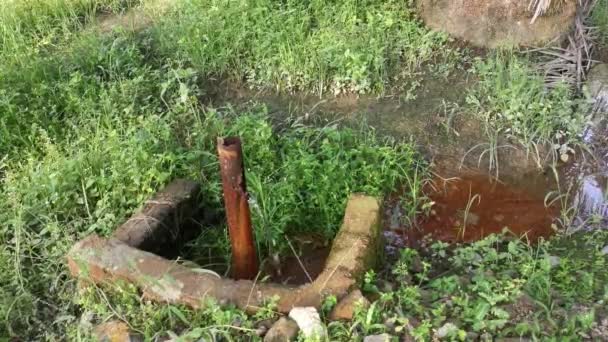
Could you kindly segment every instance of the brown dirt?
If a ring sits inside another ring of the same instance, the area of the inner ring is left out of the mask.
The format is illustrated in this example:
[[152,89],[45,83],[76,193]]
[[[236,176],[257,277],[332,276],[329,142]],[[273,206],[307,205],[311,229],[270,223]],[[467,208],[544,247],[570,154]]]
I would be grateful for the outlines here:
[[[333,124],[357,128],[364,124],[372,128],[381,136],[389,136],[398,140],[411,139],[416,142],[425,158],[433,162],[437,168],[444,170],[453,170],[459,174],[462,168],[481,169],[488,170],[490,165],[486,145],[479,144],[489,141],[483,129],[483,123],[463,110],[468,89],[475,85],[476,79],[467,71],[456,71],[446,78],[430,76],[422,80],[421,85],[416,91],[416,99],[406,100],[396,95],[376,96],[350,94],[335,96],[330,95],[322,97],[303,93],[283,94],[267,91],[256,91],[230,83],[213,85],[214,92],[207,94],[202,101],[210,107],[221,107],[229,104],[238,108],[250,108],[252,103],[263,104],[278,125],[283,125],[286,119],[296,119],[304,124],[322,126]],[[497,151],[500,167],[500,178],[506,175],[539,173],[539,166],[531,155],[527,155],[522,149],[502,148]],[[501,146],[513,145],[503,139],[497,144]],[[541,160],[545,157],[544,152],[540,150]],[[485,50],[479,49],[476,53],[483,54]],[[461,43],[470,49],[470,45]]]
[[140,210],[134,214],[123,224],[114,231],[113,237],[133,247],[165,256],[171,256],[183,242],[190,240],[200,232],[192,218],[199,216],[198,196],[200,192],[200,185],[195,182],[183,179],[176,179],[156,194],[153,198],[146,202]]
[[521,0],[517,0],[494,2],[486,0],[466,0],[461,2],[462,8],[467,15],[474,16],[481,16],[486,15],[489,11],[494,16],[500,16],[504,17],[508,16],[526,18],[531,18],[533,14],[528,9],[527,3]]
[[291,256],[281,260],[279,267],[273,267],[269,264],[265,272],[270,275],[270,280],[276,283],[290,285],[300,285],[308,283],[317,278],[323,271],[325,263],[330,251],[330,247],[317,247],[309,245],[302,248],[298,256]]
[[107,33],[117,29],[123,29],[133,31],[139,31],[145,29],[153,24],[156,19],[169,8],[175,2],[172,0],[145,0],[142,5],[130,9],[123,13],[102,14],[97,18],[97,22],[94,28],[97,29],[103,33]]

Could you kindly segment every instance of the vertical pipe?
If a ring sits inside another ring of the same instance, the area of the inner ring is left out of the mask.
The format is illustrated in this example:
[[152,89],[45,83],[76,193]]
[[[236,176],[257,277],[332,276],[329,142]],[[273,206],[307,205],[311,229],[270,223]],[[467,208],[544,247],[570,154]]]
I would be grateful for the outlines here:
[[235,279],[254,279],[258,272],[258,265],[256,252],[253,237],[250,213],[248,202],[242,155],[242,150],[240,138],[236,137],[229,137],[225,138],[218,138],[217,146],[223,186],[224,199],[227,219],[232,250],[232,274]]

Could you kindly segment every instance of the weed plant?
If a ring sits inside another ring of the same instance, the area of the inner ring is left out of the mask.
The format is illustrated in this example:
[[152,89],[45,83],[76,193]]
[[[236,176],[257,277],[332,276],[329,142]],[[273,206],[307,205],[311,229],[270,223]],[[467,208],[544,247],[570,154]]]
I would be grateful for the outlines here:
[[229,78],[238,82],[245,81],[249,86],[288,91],[302,90],[321,94],[329,91],[334,93],[351,92],[362,93],[381,92],[391,83],[407,89],[413,87],[422,66],[447,53],[445,35],[428,31],[415,18],[410,1],[348,0],[339,1],[317,0],[294,1],[251,0],[188,0],[181,3],[171,15],[167,15],[157,32],[161,50],[188,61],[207,78]]
[[588,107],[584,99],[577,98],[565,83],[550,90],[545,87],[542,75],[538,75],[525,58],[517,55],[512,51],[502,50],[487,59],[477,59],[473,70],[479,78],[478,86],[467,96],[467,101],[485,124],[485,129],[491,141],[496,141],[496,137],[505,134],[513,141],[521,145],[536,158],[541,159],[538,146],[548,146],[551,152],[550,156],[557,156],[567,161],[568,154],[574,152],[573,147],[581,141],[581,134],[588,121]]
[[608,44],[608,0],[599,0],[596,5],[591,15],[591,22],[593,26],[597,28],[597,34],[599,43],[604,47]]
[[80,28],[98,13],[103,12],[117,12],[133,6],[140,0],[4,0],[0,9],[0,57],[4,63],[27,63],[29,57],[43,51],[50,50],[59,43],[69,38]]
[[[348,195],[354,191],[380,196],[399,185],[416,202],[424,170],[410,143],[381,139],[369,128],[308,127],[289,122],[277,130],[262,105],[243,110],[203,108],[198,101],[205,94],[200,85],[215,79],[230,78],[256,88],[317,92],[380,92],[394,83],[409,91],[419,74],[421,66],[445,55],[446,36],[428,31],[414,18],[411,1],[347,0],[274,1],[184,0],[154,28],[138,34],[117,31],[103,36],[79,29],[101,11],[121,11],[137,2],[114,0],[9,0],[0,7],[0,243],[0,338],[17,336],[24,340],[87,340],[92,324],[118,317],[149,339],[171,330],[186,340],[223,336],[227,340],[257,339],[257,322],[274,316],[272,299],[257,317],[212,304],[199,311],[141,301],[136,290],[125,285],[117,288],[88,288],[79,293],[66,271],[64,255],[74,242],[91,233],[107,236],[157,190],[176,177],[190,177],[204,184],[201,204],[221,213],[222,201],[215,146],[217,136],[240,135],[244,142],[246,171],[258,248],[262,257],[285,248],[283,236],[309,232],[331,238],[340,224]],[[359,310],[353,323],[330,323],[330,340],[351,340],[388,330],[386,322],[420,340],[427,340],[441,327],[451,322],[454,338],[462,339],[462,332],[515,336],[582,336],[592,330],[592,318],[602,312],[596,304],[605,299],[602,247],[606,237],[600,233],[582,247],[589,251],[589,260],[567,255],[558,268],[547,267],[548,245],[542,244],[535,250],[516,240],[506,245],[496,237],[453,250],[445,247],[435,248],[440,259],[423,259],[423,271],[413,275],[416,282],[401,282],[393,291],[374,291],[381,285],[371,271],[362,285],[376,300],[370,308]],[[492,128],[527,142],[546,141],[568,146],[574,140],[582,119],[565,88],[547,93],[520,59],[499,57],[476,65],[481,87],[470,97]],[[527,292],[545,311],[518,321],[504,306],[517,301],[522,292]],[[417,252],[406,249],[392,276],[403,278]],[[218,233],[210,243],[228,260],[225,233]],[[442,274],[444,260],[456,266],[447,274]],[[205,231],[226,232],[225,226],[215,227]],[[410,204],[405,211],[417,213],[416,206]],[[336,302],[329,299],[324,307],[327,311]],[[576,302],[584,306],[568,314]]]
[[[263,255],[272,255],[271,251],[278,252],[285,248],[285,234],[312,233],[330,240],[339,227],[349,194],[358,192],[380,197],[404,182],[415,166],[417,155],[411,145],[377,137],[373,131],[363,128],[356,130],[333,126],[321,127],[291,126],[279,132],[274,131],[265,112],[240,113],[236,115],[232,112],[225,113],[208,111],[200,123],[200,128],[208,137],[232,135],[239,135],[243,140],[250,205],[259,249]],[[215,161],[207,172],[218,183]],[[208,149],[208,156],[215,152],[213,141],[209,138],[209,145],[199,147]],[[218,192],[216,203],[221,204],[221,197]]]

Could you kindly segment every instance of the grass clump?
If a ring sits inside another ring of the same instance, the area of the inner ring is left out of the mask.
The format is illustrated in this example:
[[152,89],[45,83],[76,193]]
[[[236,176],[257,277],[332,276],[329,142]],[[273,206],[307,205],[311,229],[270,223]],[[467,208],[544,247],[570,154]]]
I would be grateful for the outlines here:
[[[389,319],[411,336],[420,340],[429,340],[437,336],[440,330],[446,330],[451,340],[472,340],[479,336],[492,338],[509,337],[578,339],[591,333],[606,314],[602,307],[606,292],[604,284],[605,274],[601,270],[607,261],[601,250],[606,242],[607,235],[601,232],[582,238],[577,236],[578,246],[588,252],[575,254],[562,247],[562,243],[573,238],[558,238],[532,247],[521,241],[508,239],[504,236],[491,236],[469,245],[451,246],[438,241],[418,251],[406,249],[401,251],[401,255],[391,274],[398,283],[406,283],[393,293],[379,293],[379,299],[373,313],[367,312],[363,317],[377,317],[364,323],[381,333],[383,329],[372,325]],[[587,279],[576,284],[572,280],[571,273],[575,269],[581,270],[579,279]],[[367,286],[372,292],[377,291],[372,281]]]
[[580,136],[587,122],[587,107],[583,99],[577,99],[572,90],[565,84],[549,90],[545,86],[543,77],[536,72],[525,58],[516,55],[510,51],[499,51],[485,60],[478,59],[473,69],[479,78],[478,86],[467,96],[467,101],[485,124],[487,133],[494,141],[498,135],[505,134],[514,141],[522,145],[529,151],[538,151],[538,146],[549,146],[552,152],[550,155],[567,159],[568,154],[575,151],[571,148],[580,141]]
[[126,116],[137,115],[156,110],[162,103],[157,99],[145,98],[145,93],[158,91],[151,79],[161,83],[161,71],[152,71],[144,62],[144,45],[137,43],[134,36],[124,35],[101,37],[89,33],[83,35],[69,47],[64,47],[52,55],[32,57],[26,65],[0,69],[0,110],[4,113],[0,120],[0,153],[13,156],[22,152],[22,148],[35,146],[38,132],[44,131],[52,141],[62,140],[84,120],[94,121],[106,114],[116,114],[123,112]]
[[5,0],[0,10],[0,55],[5,63],[9,62],[22,63],[26,57],[51,48],[61,40],[70,36],[95,15],[101,12],[116,12],[135,5],[140,0]]
[[[4,245],[2,256],[10,267],[3,277],[3,290],[16,300],[7,306],[8,331],[15,334],[39,327],[38,320],[49,319],[55,315],[53,308],[70,311],[72,307],[69,298],[74,284],[67,280],[62,256],[78,238],[92,232],[106,235],[153,192],[174,177],[180,175],[194,176],[202,165],[208,204],[220,211],[221,199],[217,162],[214,152],[215,136],[237,134],[243,137],[257,243],[262,256],[285,249],[286,234],[313,232],[331,237],[339,225],[349,193],[359,191],[380,195],[400,181],[413,165],[413,151],[409,145],[384,145],[371,135],[360,136],[357,132],[332,128],[317,129],[302,128],[279,135],[274,134],[263,113],[242,113],[232,121],[215,112],[209,112],[199,126],[189,133],[201,141],[187,149],[178,142],[178,136],[172,129],[171,120],[152,115],[145,118],[135,117],[125,123],[124,118],[111,126],[88,134],[80,131],[77,139],[58,144],[40,140],[41,151],[24,158],[17,164],[9,164],[3,183],[3,217],[7,223],[0,235]],[[213,244],[224,244],[223,234]],[[224,257],[228,257],[229,251],[224,250]]]
[[608,45],[608,0],[599,0],[595,6],[591,15],[591,19],[592,25],[597,28],[598,39],[601,45]]
[[[394,189],[411,175],[416,165],[416,153],[410,144],[378,138],[373,131],[363,128],[359,130],[329,126],[320,128],[303,126],[291,126],[279,132],[274,132],[266,114],[262,113],[242,113],[229,122],[218,135],[237,135],[242,137],[247,170],[246,174],[258,247],[265,254],[269,255],[271,251],[277,252],[286,247],[285,236],[307,233],[319,234],[327,239],[332,238],[340,226],[349,194],[358,192],[380,197]],[[203,127],[219,127],[214,118],[211,123],[203,121]]]
[[[145,117],[107,117],[88,124],[83,120],[77,134],[72,133],[60,141],[53,141],[43,132],[36,132],[35,146],[23,150],[20,160],[8,160],[0,187],[2,198],[0,202],[2,225],[0,232],[2,261],[6,267],[0,283],[7,302],[2,304],[6,319],[0,328],[0,335],[13,335],[39,340],[43,334],[52,339],[62,336],[62,326],[74,318],[74,308],[71,298],[74,284],[67,278],[64,255],[73,243],[88,233],[95,232],[106,235],[156,190],[176,175],[187,173],[182,168],[196,163],[197,154],[182,149],[174,138],[171,123],[157,114]],[[64,323],[58,322],[50,328],[46,323],[54,321],[63,315]],[[186,163],[186,159],[191,160],[193,164]]]
[[27,340],[61,339],[65,328],[75,317],[75,308],[72,302],[73,284],[66,275],[64,254],[72,244],[91,231],[106,235],[156,190],[178,175],[186,176],[195,173],[199,152],[186,150],[175,133],[175,119],[186,112],[174,74],[179,72],[168,67],[154,71],[143,63],[144,41],[126,34],[98,37],[92,34],[84,34],[69,48],[62,49],[60,54],[32,58],[27,65],[2,70],[0,98],[0,149],[2,164],[0,175],[0,218],[4,224],[0,227],[2,274],[0,281],[0,292],[3,296],[0,310],[5,318],[0,326],[0,336],[19,336]]
[[315,0],[299,1],[189,0],[182,3],[160,26],[158,32],[161,49],[189,61],[207,77],[231,78],[237,81],[246,81],[249,86],[289,91],[300,90],[321,93],[328,91],[335,93],[347,92],[366,93],[383,91],[388,84],[398,84],[415,80],[422,65],[441,55],[445,50],[446,36],[428,31],[415,18],[411,4],[406,1],[351,0],[337,1]]
[[66,332],[70,340],[87,341],[97,341],[92,332],[93,325],[106,319],[117,318],[126,323],[137,334],[143,337],[145,341],[170,338],[179,341],[195,341],[205,339],[231,341],[261,341],[259,334],[258,324],[266,320],[272,320],[278,318],[275,301],[271,299],[255,315],[248,315],[244,312],[232,306],[220,306],[215,300],[207,300],[203,308],[195,310],[179,305],[163,305],[142,301],[137,289],[131,284],[119,283],[101,287],[90,287],[80,292],[78,301],[84,311],[87,318],[78,325],[71,325]]

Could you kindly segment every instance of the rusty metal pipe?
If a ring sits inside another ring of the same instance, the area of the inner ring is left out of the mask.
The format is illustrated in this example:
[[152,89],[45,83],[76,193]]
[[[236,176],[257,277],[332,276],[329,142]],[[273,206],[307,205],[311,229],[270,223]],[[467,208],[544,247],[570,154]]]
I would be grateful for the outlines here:
[[225,138],[218,138],[217,145],[223,189],[226,214],[227,219],[232,250],[232,274],[235,279],[254,279],[258,272],[258,261],[254,243],[248,199],[242,154],[241,140],[237,137],[227,137]]

